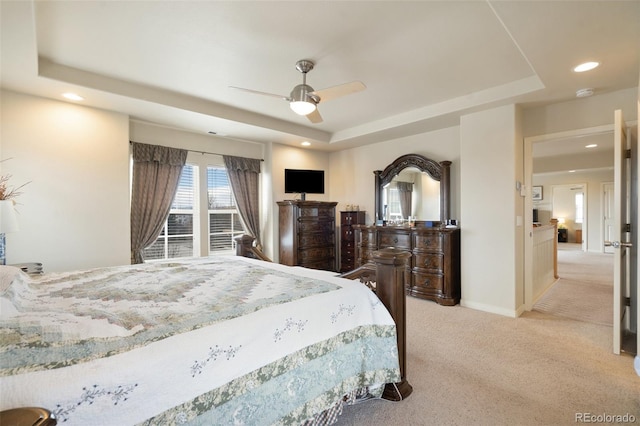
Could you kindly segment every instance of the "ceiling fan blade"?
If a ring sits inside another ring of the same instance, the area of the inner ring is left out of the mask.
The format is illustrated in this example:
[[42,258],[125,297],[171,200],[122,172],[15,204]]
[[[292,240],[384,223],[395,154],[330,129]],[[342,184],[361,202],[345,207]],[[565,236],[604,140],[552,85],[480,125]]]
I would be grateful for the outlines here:
[[343,84],[315,91],[311,93],[316,95],[320,97],[321,101],[327,101],[343,96],[361,91],[367,88],[362,82],[358,81],[354,81],[352,82]]
[[281,100],[291,101],[291,98],[288,96],[275,94],[264,92],[243,88],[232,86],[228,86],[231,88],[251,93],[255,94],[268,96],[283,99]]
[[315,124],[323,122],[323,119],[319,112],[317,108],[314,111],[307,115],[306,116],[309,120],[310,122]]

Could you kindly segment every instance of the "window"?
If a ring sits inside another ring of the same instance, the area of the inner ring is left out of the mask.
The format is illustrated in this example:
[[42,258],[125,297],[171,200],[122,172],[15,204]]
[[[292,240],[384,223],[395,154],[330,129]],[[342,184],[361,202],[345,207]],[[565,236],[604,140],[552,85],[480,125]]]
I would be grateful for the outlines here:
[[[198,156],[189,161],[183,168],[175,197],[172,204],[169,216],[158,239],[149,247],[143,251],[145,260],[157,260],[186,257],[224,253],[229,254],[235,251],[235,236],[243,234],[244,230],[231,189],[227,173],[224,165],[212,165],[207,163],[216,162],[217,158]],[[199,205],[207,209],[208,223],[200,223]],[[201,192],[199,182],[206,182],[206,202],[201,202],[198,196]],[[206,172],[206,177],[199,174]]]
[[400,197],[396,182],[392,182],[384,189],[383,196],[384,198],[383,203],[387,209],[384,213],[386,215],[385,220],[396,221],[402,218],[400,202]]
[[221,166],[207,166],[207,186],[209,229],[209,253],[222,252],[235,250],[235,244],[234,237],[245,232],[241,222],[225,168]]
[[583,223],[584,217],[584,194],[581,192],[575,194],[575,223]]
[[195,183],[194,174],[198,168],[191,164],[186,164],[183,168],[180,178],[177,191],[172,204],[169,216],[158,239],[150,246],[143,251],[145,260],[153,260],[186,257],[190,257],[194,255],[194,216],[195,194]]

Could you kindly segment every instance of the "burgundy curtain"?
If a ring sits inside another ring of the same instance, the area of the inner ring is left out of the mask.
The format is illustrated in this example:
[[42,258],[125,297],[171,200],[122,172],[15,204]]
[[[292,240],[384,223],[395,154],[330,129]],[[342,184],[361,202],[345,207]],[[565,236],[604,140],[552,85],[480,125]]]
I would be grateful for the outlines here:
[[181,172],[186,160],[188,151],[179,149],[132,142],[133,154],[133,171],[131,209],[131,264],[144,263],[143,250],[155,242],[162,230],[164,223],[168,216],[177,188]]

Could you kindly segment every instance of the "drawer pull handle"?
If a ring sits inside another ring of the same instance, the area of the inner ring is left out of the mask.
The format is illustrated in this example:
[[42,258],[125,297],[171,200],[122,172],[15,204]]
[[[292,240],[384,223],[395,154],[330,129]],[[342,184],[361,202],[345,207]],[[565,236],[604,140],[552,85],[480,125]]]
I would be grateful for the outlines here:
[[393,243],[398,243],[398,239],[396,236],[393,241],[395,242]]

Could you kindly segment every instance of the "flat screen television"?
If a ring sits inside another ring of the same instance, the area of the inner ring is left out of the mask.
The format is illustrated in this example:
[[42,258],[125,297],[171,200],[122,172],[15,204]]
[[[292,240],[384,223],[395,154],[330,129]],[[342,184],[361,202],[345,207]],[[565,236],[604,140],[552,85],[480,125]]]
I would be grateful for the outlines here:
[[297,193],[301,194],[301,199],[305,200],[305,194],[324,194],[324,170],[318,170],[285,169],[284,182],[285,180],[285,193]]

